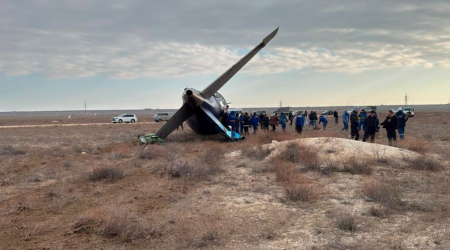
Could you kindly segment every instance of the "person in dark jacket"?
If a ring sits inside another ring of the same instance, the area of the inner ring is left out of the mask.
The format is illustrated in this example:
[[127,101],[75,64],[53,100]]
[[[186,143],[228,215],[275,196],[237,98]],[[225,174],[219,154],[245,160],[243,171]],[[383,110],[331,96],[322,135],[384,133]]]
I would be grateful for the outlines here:
[[338,110],[334,110],[334,111],[333,115],[335,120],[335,124],[339,124],[338,123],[339,118],[338,120],[339,116],[339,115],[337,111]]
[[369,115],[364,121],[363,127],[365,134],[364,132],[363,143],[364,141],[365,143],[370,136],[370,142],[373,143],[374,143],[376,134],[379,130],[379,121],[377,117],[375,117],[375,111],[370,111]]
[[350,121],[351,135],[352,139],[359,140],[359,134],[358,127],[359,123],[358,114],[358,108],[355,108],[351,114],[350,117]]
[[272,128],[271,132],[275,132],[276,130],[276,126],[278,126],[280,120],[277,115],[276,112],[270,119],[269,123]]
[[290,125],[291,127],[294,119],[294,115],[293,117],[292,111],[290,111],[288,117],[288,118],[290,122]]
[[237,118],[234,111],[231,111],[229,115],[227,117],[227,125],[230,126],[231,126],[231,135],[232,139],[230,140],[234,141],[236,138],[235,134],[236,130],[236,124],[238,123]]
[[263,123],[264,115],[262,112],[259,116],[261,129],[264,129]]
[[244,133],[248,135],[249,135],[249,128],[251,124],[250,119],[251,121],[251,119],[247,112],[245,112],[244,121],[244,125],[243,123],[244,129]]
[[250,121],[252,126],[253,126],[253,134],[256,134],[260,121],[259,117],[255,114],[257,113],[254,113],[253,116],[252,116]]
[[295,124],[296,132],[299,134],[301,134],[303,129],[304,123],[304,116],[303,118],[302,114],[298,114],[298,116],[296,118]]
[[408,116],[404,113],[402,108],[400,108],[397,112],[395,116],[397,117],[398,121],[398,131],[400,139],[404,140],[404,135],[406,123],[408,120]]
[[270,120],[268,116],[266,115],[268,114],[264,114],[262,120],[263,130],[264,130],[268,131],[269,129],[269,124]]
[[391,110],[390,109],[386,118],[380,125],[384,127],[382,128],[385,128],[387,132],[388,142],[389,140],[389,146],[397,146],[397,143],[396,130],[398,126],[398,120],[393,111]]

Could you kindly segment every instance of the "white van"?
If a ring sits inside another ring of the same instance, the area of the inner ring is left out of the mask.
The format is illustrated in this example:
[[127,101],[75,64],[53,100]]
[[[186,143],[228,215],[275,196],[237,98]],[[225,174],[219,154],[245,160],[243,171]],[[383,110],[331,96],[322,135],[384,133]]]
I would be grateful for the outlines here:
[[156,113],[153,117],[153,119],[157,122],[163,121],[167,121],[175,114],[172,112],[162,112],[160,113]]

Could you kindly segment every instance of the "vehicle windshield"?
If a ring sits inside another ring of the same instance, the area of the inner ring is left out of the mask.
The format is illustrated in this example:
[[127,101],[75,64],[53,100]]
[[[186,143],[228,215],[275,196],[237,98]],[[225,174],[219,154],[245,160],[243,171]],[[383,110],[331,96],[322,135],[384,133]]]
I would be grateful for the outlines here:
[[121,114],[117,117],[121,117],[125,116],[125,114]]

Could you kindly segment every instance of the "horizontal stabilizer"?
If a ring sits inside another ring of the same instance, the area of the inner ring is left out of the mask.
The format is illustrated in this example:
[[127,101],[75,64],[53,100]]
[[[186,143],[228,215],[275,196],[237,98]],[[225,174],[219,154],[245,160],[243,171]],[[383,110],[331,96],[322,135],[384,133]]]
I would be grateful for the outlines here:
[[186,102],[167,122],[155,135],[156,136],[160,138],[164,139],[185,121],[192,116],[192,113],[191,108]]
[[230,79],[249,61],[263,48],[267,45],[267,43],[277,34],[279,27],[270,34],[258,45],[251,51],[240,60],[216,80],[206,88],[202,91],[202,95],[207,99],[211,98],[215,93],[219,91],[219,89],[227,83],[229,79]]
[[[228,131],[222,123],[208,110],[202,107],[200,108],[207,114],[208,120],[212,126],[215,126],[216,131],[217,131],[229,140],[233,139],[232,138],[231,131]],[[239,139],[240,137],[241,136],[237,133],[235,133],[235,139]]]

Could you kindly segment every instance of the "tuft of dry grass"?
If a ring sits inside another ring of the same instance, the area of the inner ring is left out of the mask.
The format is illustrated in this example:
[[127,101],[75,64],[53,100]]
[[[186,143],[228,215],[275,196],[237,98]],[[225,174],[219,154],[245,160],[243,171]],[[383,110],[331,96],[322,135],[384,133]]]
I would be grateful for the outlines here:
[[296,202],[300,201],[305,202],[313,202],[317,200],[318,199],[318,195],[317,188],[316,186],[310,183],[304,183],[288,182],[283,187],[286,198],[291,201]]
[[320,168],[320,161],[318,157],[318,152],[312,148],[307,146],[298,144],[298,142],[291,142],[286,145],[284,150],[282,151],[278,157],[283,160],[294,163],[302,163],[307,169],[311,169],[316,170]]
[[26,154],[26,151],[22,150],[23,149],[18,149],[12,146],[8,145],[9,146],[4,146],[0,151],[0,155],[7,155],[11,156],[18,155],[22,155]]
[[92,181],[98,181],[102,180],[111,181],[116,181],[122,179],[124,176],[123,170],[118,168],[110,167],[98,167],[100,168],[95,168],[90,175],[89,178]]
[[352,158],[348,164],[344,166],[343,172],[348,172],[355,175],[371,175],[373,171],[370,165],[371,160],[370,162],[368,159],[358,159]]
[[386,181],[382,182],[371,178],[367,178],[363,183],[362,187],[362,191],[366,199],[370,199],[376,202],[380,203],[388,209],[392,209],[397,210],[405,204],[401,200],[401,192],[399,186],[392,182]]
[[357,225],[356,220],[354,216],[350,214],[344,214],[337,219],[336,223],[338,228],[342,230],[348,231],[353,233],[354,232],[356,231]]
[[251,159],[257,160],[260,161],[264,160],[273,150],[272,148],[266,146],[258,145],[260,146],[249,148],[247,148],[243,150],[242,151],[243,154]]
[[429,157],[423,156],[419,156],[421,157],[417,157],[405,159],[406,161],[406,166],[409,168],[417,170],[434,171],[439,171],[443,169],[443,165],[439,162]]
[[429,143],[423,140],[418,140],[404,139],[406,140],[402,141],[398,144],[400,146],[398,147],[404,148],[409,150],[414,151],[420,154],[424,154],[428,152],[430,148]]
[[146,225],[146,223],[127,211],[122,210],[124,209],[120,209],[109,214],[109,215],[104,222],[102,227],[101,234],[106,237],[111,238],[118,238],[126,242],[130,242],[135,240],[149,238],[150,236],[154,237],[161,236],[162,232],[161,228],[155,227],[150,227]]
[[139,158],[142,159],[150,160],[168,156],[167,155],[167,147],[166,149],[164,145],[149,145],[147,146],[139,152]]

